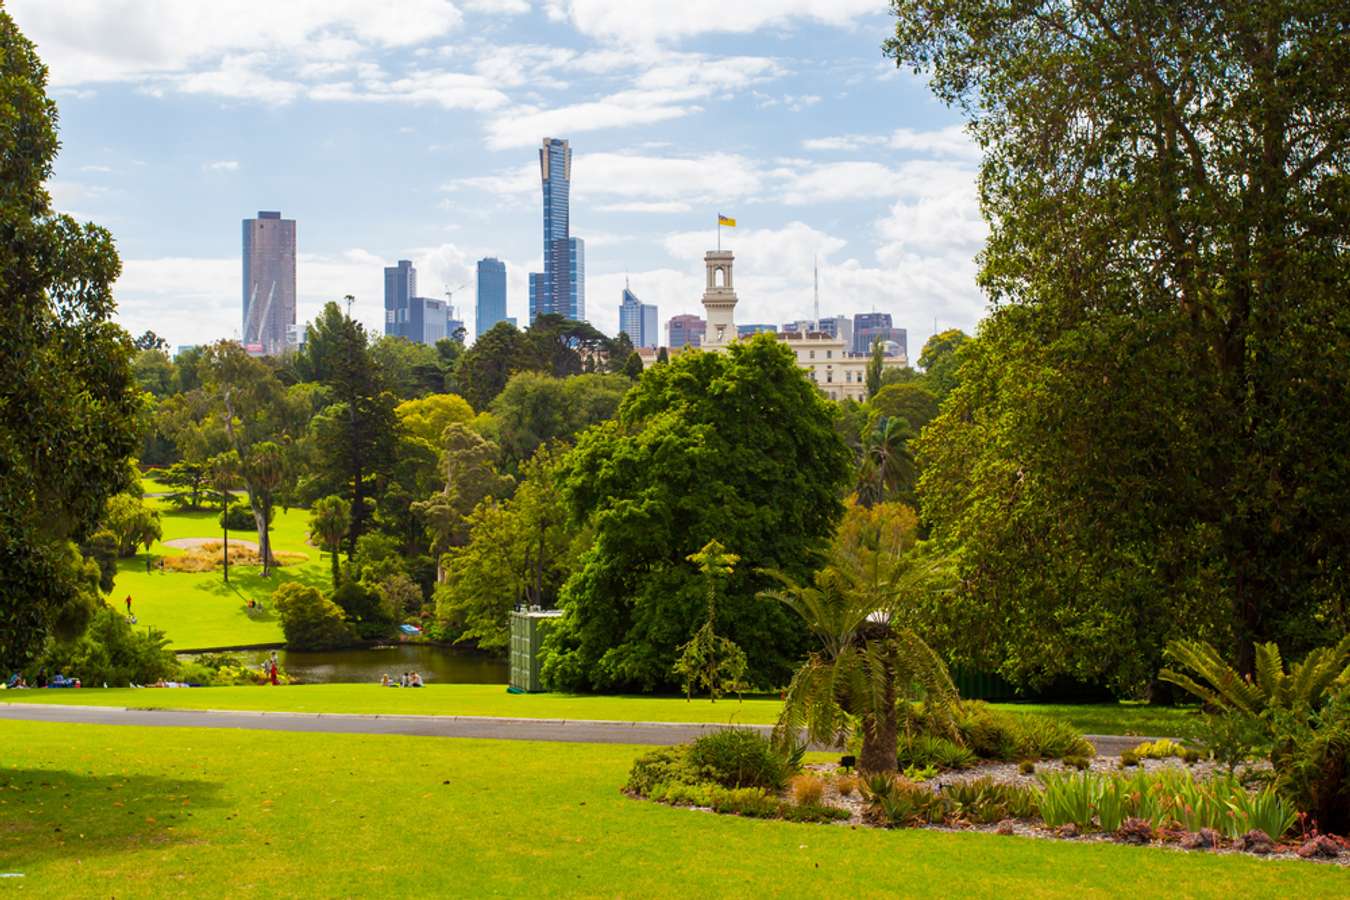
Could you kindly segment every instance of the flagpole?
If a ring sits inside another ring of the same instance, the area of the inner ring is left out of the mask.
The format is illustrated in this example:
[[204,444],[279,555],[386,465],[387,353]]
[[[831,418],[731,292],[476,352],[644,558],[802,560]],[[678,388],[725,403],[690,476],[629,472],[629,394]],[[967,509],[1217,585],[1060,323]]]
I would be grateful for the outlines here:
[[720,244],[721,224],[721,218],[720,213],[718,217],[717,238],[717,249],[719,253],[721,248]]

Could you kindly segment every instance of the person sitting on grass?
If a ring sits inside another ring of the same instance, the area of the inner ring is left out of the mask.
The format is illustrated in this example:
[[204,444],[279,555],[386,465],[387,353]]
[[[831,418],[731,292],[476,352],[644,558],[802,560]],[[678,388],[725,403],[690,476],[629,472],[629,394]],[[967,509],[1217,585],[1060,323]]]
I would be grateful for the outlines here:
[[412,672],[410,678],[410,686],[418,688],[423,687],[423,681],[419,672]]

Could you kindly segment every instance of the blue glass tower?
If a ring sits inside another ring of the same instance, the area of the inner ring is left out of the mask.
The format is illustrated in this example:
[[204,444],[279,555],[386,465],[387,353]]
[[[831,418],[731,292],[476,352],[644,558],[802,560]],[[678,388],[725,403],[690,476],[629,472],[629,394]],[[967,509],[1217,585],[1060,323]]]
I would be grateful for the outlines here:
[[530,273],[530,321],[542,314],[551,313],[579,320],[584,319],[584,241],[570,236],[570,197],[571,151],[567,140],[545,138],[539,153],[543,196],[543,245],[544,273]]
[[506,319],[507,300],[506,295],[506,269],[504,263],[495,258],[485,258],[477,262],[477,289],[475,327],[475,337],[480,336],[493,327],[496,323]]
[[625,286],[620,309],[620,331],[626,333],[635,348],[656,347],[659,342],[658,324],[657,319],[658,311],[655,305],[641,303],[638,297]]

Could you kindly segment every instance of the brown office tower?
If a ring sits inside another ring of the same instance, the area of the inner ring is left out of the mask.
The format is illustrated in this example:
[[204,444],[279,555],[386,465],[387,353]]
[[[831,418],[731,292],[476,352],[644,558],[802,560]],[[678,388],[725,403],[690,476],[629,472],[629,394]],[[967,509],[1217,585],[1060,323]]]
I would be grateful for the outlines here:
[[278,211],[260,211],[255,219],[243,219],[243,270],[243,316],[242,345],[253,355],[279,356],[296,346],[298,336],[296,326],[296,221],[282,218]]

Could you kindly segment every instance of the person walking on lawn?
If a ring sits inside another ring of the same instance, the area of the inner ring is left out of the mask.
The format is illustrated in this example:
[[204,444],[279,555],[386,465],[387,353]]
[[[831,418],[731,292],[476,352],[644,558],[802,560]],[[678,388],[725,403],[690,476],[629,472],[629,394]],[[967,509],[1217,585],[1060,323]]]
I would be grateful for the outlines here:
[[132,597],[129,593],[125,599],[125,604],[127,612],[129,618],[131,614],[132,602]]

